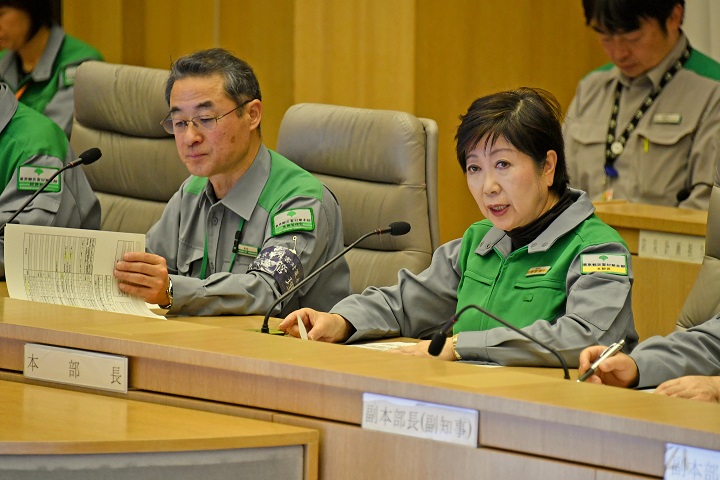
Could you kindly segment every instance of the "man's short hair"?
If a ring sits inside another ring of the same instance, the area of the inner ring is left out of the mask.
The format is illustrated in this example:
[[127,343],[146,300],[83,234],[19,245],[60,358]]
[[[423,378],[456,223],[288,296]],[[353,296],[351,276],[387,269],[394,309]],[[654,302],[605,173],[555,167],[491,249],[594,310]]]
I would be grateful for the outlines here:
[[605,33],[614,34],[630,32],[639,29],[641,19],[656,19],[664,32],[666,31],[666,22],[676,5],[680,5],[684,8],[685,0],[582,0],[585,17],[587,25],[601,30]]
[[239,105],[246,101],[255,99],[262,100],[259,84],[254,72],[248,63],[236,57],[226,50],[219,48],[213,48],[196,52],[179,58],[172,64],[165,91],[165,98],[169,105],[171,92],[174,84],[177,80],[189,77],[207,77],[218,74],[224,78],[225,93]]

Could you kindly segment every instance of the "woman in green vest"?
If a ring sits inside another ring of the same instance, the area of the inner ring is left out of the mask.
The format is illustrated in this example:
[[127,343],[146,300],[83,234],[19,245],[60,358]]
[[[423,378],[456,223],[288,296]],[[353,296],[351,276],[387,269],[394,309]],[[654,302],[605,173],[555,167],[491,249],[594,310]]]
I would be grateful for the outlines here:
[[89,60],[103,60],[102,55],[95,48],[65,34],[63,30],[54,20],[53,2],[49,0],[0,0],[0,73],[0,80],[9,85],[20,102],[49,117],[63,129],[69,138],[71,132],[74,104],[74,78],[77,67],[83,62]]
[[[349,342],[397,336],[425,339],[442,329],[452,315],[468,306],[480,306],[556,350],[572,366],[577,366],[579,352],[588,345],[609,344],[624,339],[628,351],[638,342],[631,309],[632,275],[629,250],[619,234],[597,217],[587,193],[569,188],[561,126],[562,116],[558,102],[550,93],[538,89],[523,88],[482,97],[472,103],[457,129],[457,156],[469,189],[485,219],[470,226],[462,238],[443,245],[434,254],[430,267],[418,275],[401,269],[396,287],[370,289],[340,301],[327,314],[304,308],[289,315],[279,326],[291,335],[298,336],[298,318],[304,322],[310,339],[334,342]],[[439,355],[442,359],[505,365],[558,366],[555,354],[471,307],[460,315],[453,327],[452,341],[447,341]],[[427,356],[429,340],[399,349],[401,353]]]

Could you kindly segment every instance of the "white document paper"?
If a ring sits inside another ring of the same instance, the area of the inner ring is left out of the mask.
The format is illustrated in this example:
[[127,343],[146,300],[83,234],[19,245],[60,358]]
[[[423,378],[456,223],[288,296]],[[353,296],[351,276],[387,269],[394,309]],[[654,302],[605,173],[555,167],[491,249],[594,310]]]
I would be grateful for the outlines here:
[[5,263],[8,292],[11,298],[79,307],[158,318],[165,318],[152,312],[142,298],[129,295],[119,290],[118,282],[113,275],[114,265],[128,251],[145,251],[145,235],[139,234],[25,225],[7,224],[5,232]]
[[401,342],[379,342],[359,344],[352,344],[348,345],[351,346],[369,349],[376,350],[385,351],[407,346],[415,345],[415,342]]

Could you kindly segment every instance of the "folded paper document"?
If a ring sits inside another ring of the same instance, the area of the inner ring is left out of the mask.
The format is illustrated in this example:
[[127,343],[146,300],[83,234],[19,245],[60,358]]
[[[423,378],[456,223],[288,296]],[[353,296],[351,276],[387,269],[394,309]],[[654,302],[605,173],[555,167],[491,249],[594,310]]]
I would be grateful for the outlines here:
[[163,318],[152,312],[142,298],[128,295],[118,289],[118,282],[113,275],[114,265],[129,251],[145,251],[145,236],[141,234],[10,224],[5,229],[5,263],[8,292],[11,298],[80,307],[120,313]]

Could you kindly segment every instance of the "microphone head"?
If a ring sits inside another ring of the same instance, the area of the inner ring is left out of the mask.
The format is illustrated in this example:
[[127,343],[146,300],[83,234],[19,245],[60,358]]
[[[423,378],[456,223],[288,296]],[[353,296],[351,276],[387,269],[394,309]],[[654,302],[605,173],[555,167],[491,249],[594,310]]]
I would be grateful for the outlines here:
[[688,199],[690,195],[690,190],[686,188],[684,188],[678,192],[676,196],[678,203],[680,203]]
[[438,356],[441,352],[444,346],[447,339],[446,335],[441,332],[436,332],[432,337],[430,344],[428,348],[428,353],[433,356]]
[[390,229],[390,234],[393,236],[399,236],[407,234],[411,229],[410,223],[404,222],[394,222],[389,225]]
[[79,156],[80,164],[88,165],[98,160],[102,155],[100,149],[96,147],[88,149]]

